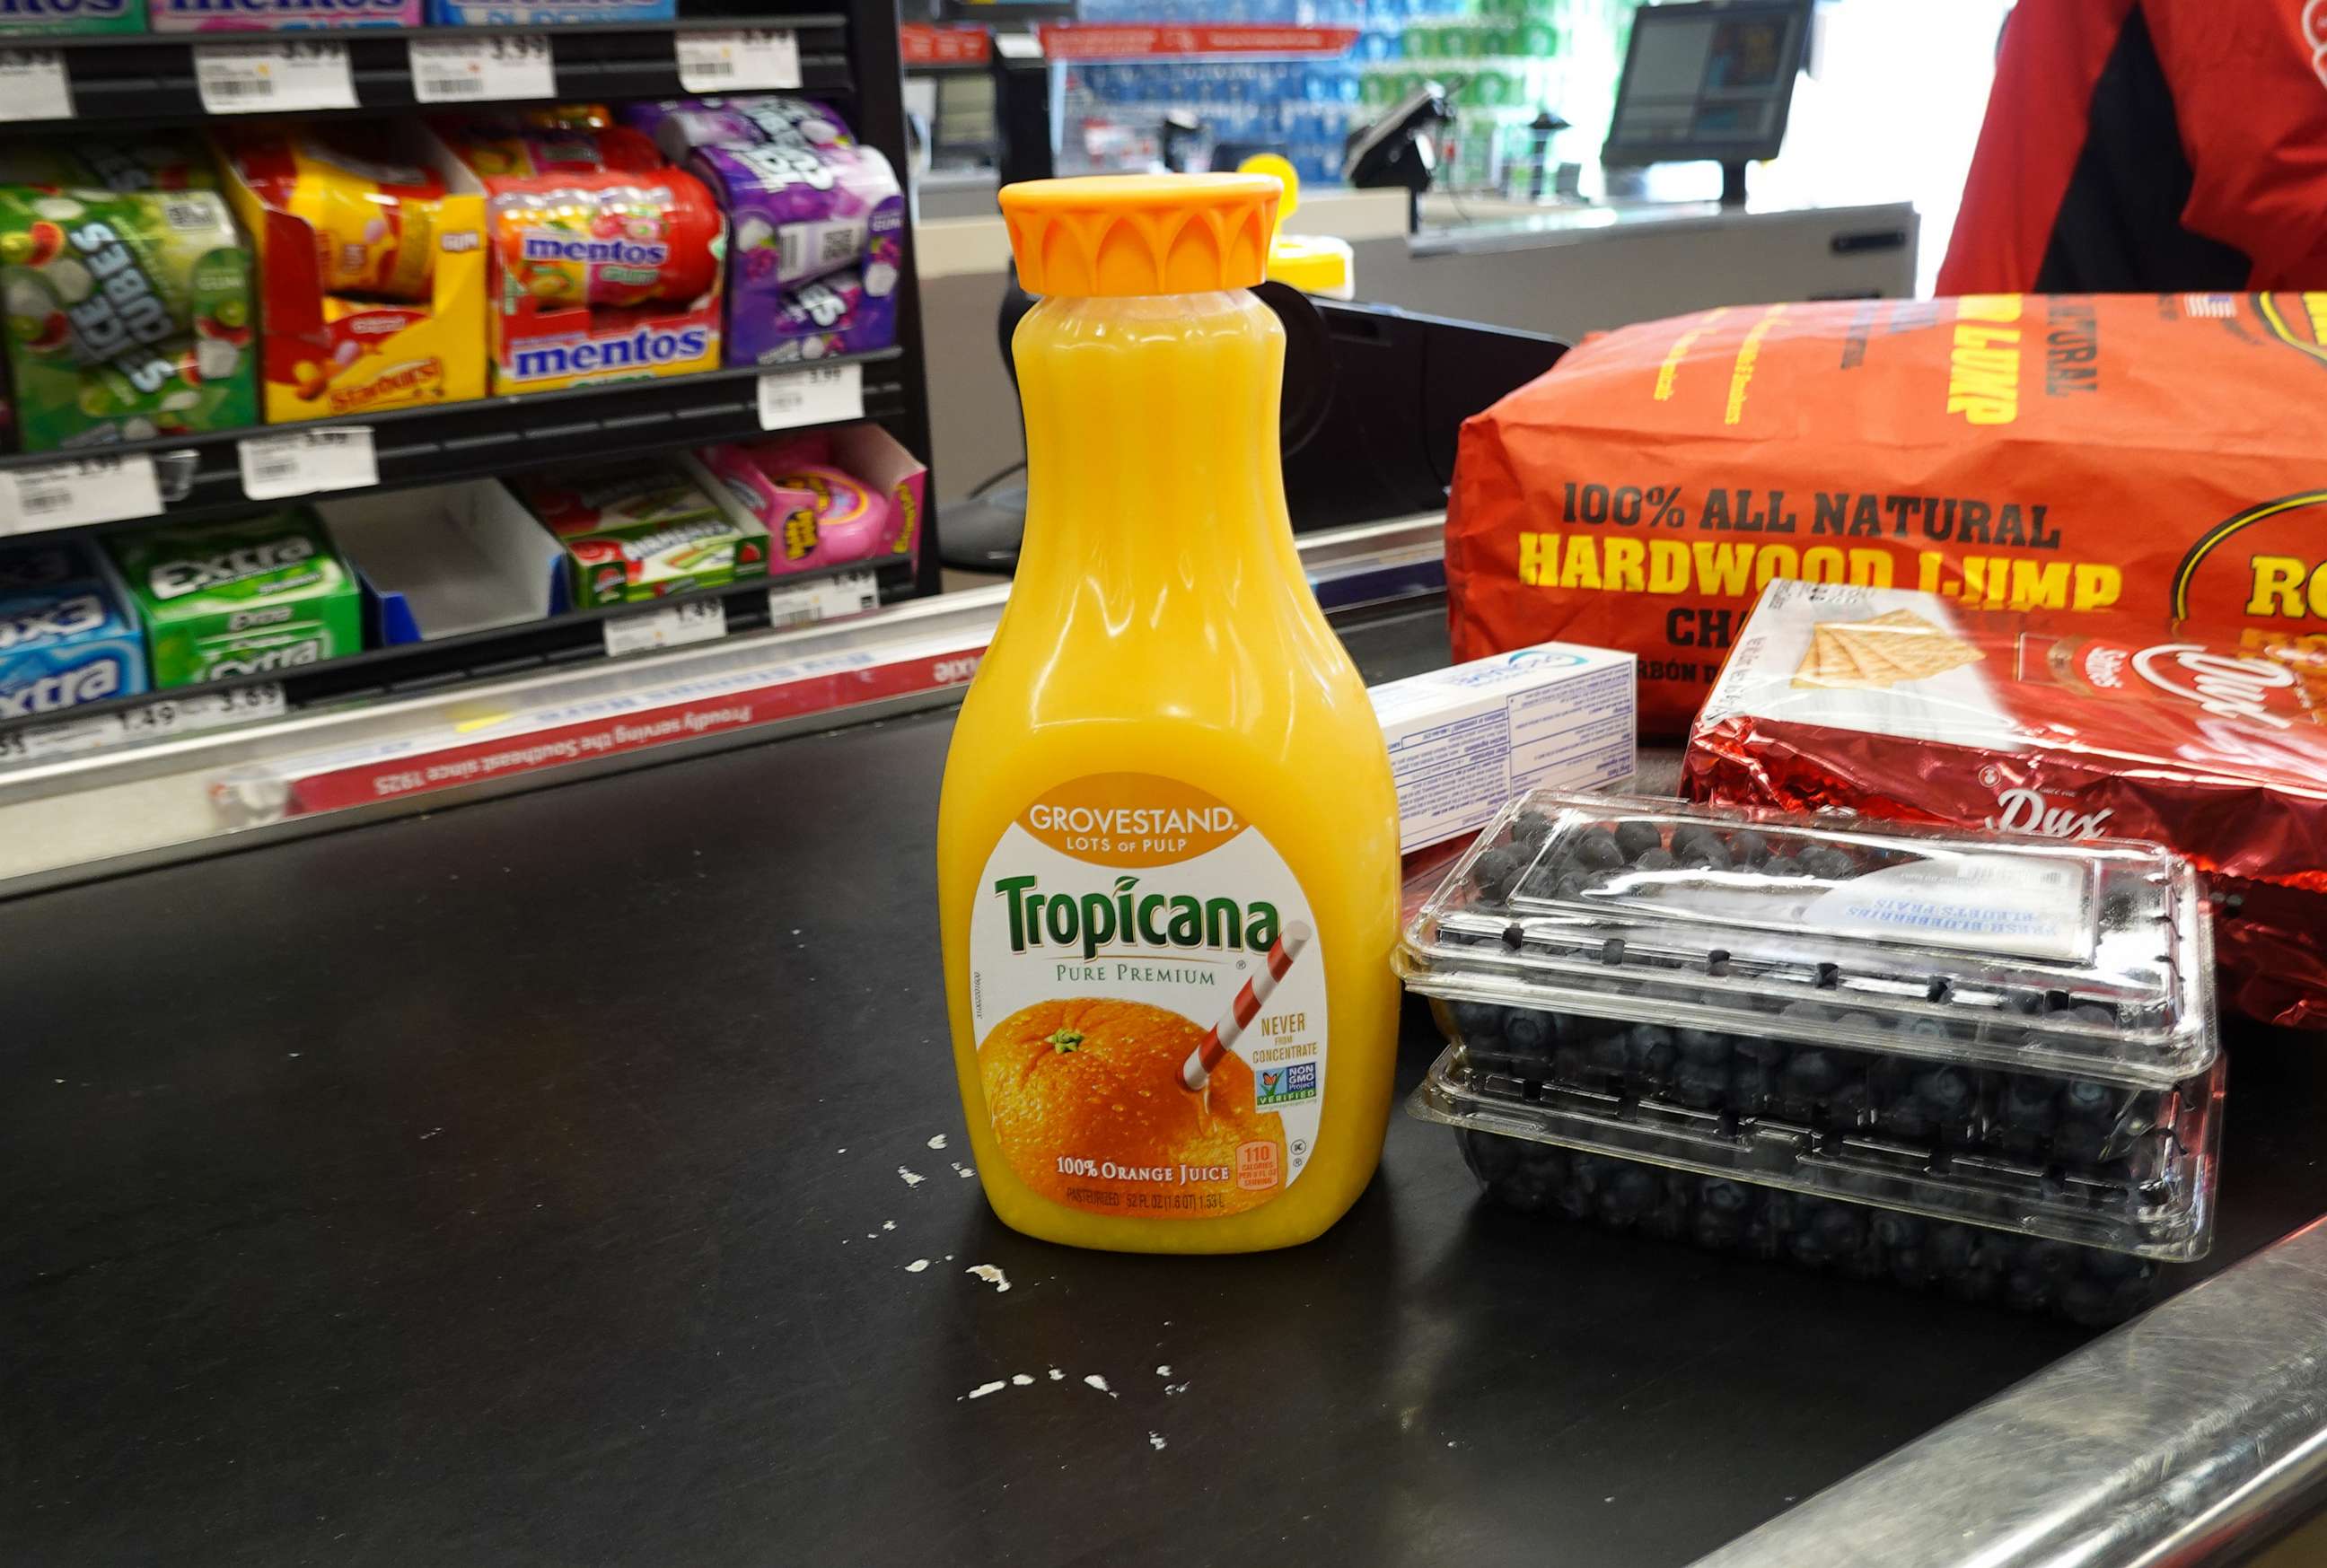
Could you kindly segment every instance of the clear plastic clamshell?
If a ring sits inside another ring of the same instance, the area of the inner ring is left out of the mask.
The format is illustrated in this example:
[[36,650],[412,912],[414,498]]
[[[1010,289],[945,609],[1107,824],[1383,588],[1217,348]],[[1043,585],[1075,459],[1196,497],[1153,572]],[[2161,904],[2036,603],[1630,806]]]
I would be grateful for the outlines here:
[[2194,873],[2168,851],[2138,843],[2070,843],[1537,791],[1512,802],[1481,835],[1406,930],[1398,962],[1409,988],[1428,995],[1452,1045],[1414,1101],[1416,1114],[1468,1129],[1894,1210],[2167,1260],[2201,1256],[2210,1241],[2221,1071],[2212,1020],[2210,935]]

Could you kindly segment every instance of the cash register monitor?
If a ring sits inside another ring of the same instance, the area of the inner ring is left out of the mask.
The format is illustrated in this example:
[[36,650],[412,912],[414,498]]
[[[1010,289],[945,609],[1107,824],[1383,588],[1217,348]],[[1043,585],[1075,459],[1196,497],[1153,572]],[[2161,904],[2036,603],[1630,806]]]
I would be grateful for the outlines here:
[[1619,166],[1713,159],[1724,166],[1724,204],[1743,205],[1744,163],[1775,156],[1782,143],[1795,84],[1807,49],[1813,0],[1733,0],[1729,3],[1650,5],[1636,11],[1610,134],[1602,154],[1603,163]]

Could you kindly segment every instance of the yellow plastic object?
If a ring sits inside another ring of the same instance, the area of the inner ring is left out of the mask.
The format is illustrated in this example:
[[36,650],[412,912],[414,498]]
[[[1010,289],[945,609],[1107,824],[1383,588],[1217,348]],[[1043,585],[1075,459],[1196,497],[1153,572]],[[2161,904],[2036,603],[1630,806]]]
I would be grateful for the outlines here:
[[1284,192],[1277,216],[1278,228],[1272,237],[1266,271],[1268,278],[1310,294],[1341,300],[1354,299],[1354,252],[1348,241],[1335,237],[1285,234],[1282,225],[1299,207],[1298,174],[1289,161],[1276,154],[1259,154],[1244,160],[1238,173],[1271,175],[1281,182]]
[[[977,1174],[996,1214],[1015,1230],[1065,1244],[1127,1251],[1223,1253],[1289,1246],[1314,1237],[1343,1214],[1374,1173],[1393,1097],[1398,989],[1388,964],[1397,930],[1397,804],[1383,740],[1361,681],[1306,586],[1284,503],[1278,435],[1285,339],[1275,314],[1243,289],[1075,297],[1063,280],[1118,288],[1135,267],[1175,288],[1199,274],[1196,263],[1154,264],[1207,215],[1274,203],[1243,180],[1157,177],[1017,186],[1005,192],[1023,278],[1048,293],[1017,326],[1014,346],[1027,434],[1029,502],[1023,555],[1009,602],[956,724],[939,814],[939,914],[950,1029]],[[1093,265],[1127,215],[1143,260]],[[1213,275],[1259,277],[1257,233],[1248,256]]]
[[1264,279],[1267,238],[1274,229],[1280,187],[1267,179],[1242,174],[1098,176],[1021,182],[1002,189],[999,197],[1023,286],[1029,294],[1092,297],[1151,296],[1249,287]]

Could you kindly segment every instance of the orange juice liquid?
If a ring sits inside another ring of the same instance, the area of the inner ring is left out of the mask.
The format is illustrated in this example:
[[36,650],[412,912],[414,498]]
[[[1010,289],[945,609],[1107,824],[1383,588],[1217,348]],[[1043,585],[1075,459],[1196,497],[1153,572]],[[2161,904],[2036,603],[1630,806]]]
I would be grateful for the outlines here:
[[[1397,810],[1385,746],[1361,681],[1304,583],[1283,497],[1277,432],[1285,341],[1272,312],[1244,290],[1042,300],[1017,328],[1014,344],[1027,433],[1029,509],[1021,566],[1001,622],[960,712],[944,779],[939,840],[940,916],[953,1044],[977,1171],[994,1210],[1011,1227],[1051,1241],[1117,1250],[1219,1253],[1284,1246],[1315,1237],[1347,1209],[1374,1173],[1391,1104],[1398,994],[1388,963],[1396,930]],[[1300,945],[1201,1087],[1190,1089],[1182,1071],[1214,1024],[1238,1018],[1237,995],[1296,940]]]

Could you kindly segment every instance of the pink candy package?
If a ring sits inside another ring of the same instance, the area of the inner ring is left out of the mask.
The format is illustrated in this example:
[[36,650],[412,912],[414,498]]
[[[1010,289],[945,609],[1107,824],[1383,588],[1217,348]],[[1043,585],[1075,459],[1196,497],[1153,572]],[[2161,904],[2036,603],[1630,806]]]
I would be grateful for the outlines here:
[[926,469],[878,425],[862,425],[845,429],[711,447],[697,454],[705,468],[744,509],[766,527],[771,542],[769,573],[777,575],[861,562],[916,559],[926,488]]

